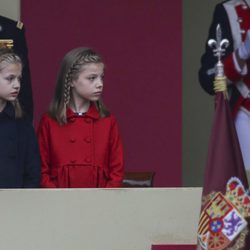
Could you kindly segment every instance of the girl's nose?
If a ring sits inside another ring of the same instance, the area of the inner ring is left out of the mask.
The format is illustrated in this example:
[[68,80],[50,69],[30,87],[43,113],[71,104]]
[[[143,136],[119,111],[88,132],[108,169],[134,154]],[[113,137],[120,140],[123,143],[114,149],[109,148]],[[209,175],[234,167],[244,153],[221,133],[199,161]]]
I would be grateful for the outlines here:
[[99,79],[97,83],[97,87],[99,88],[103,87],[103,80],[101,79]]
[[14,81],[14,86],[13,86],[15,89],[19,89],[20,87],[20,79],[16,78]]

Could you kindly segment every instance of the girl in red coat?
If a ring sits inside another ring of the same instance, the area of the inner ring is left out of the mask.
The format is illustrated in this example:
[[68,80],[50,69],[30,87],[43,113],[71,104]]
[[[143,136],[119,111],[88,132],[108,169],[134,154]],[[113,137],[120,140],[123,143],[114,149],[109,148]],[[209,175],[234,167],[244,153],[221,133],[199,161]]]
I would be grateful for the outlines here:
[[41,169],[42,178],[41,181],[41,186],[45,188],[84,188],[107,187],[120,187],[122,183],[124,169],[123,164],[123,149],[115,117],[107,111],[100,99],[103,89],[104,65],[100,56],[90,49],[86,48],[76,48],[67,53],[62,62],[57,81],[54,97],[50,106],[48,113],[44,114],[40,122],[38,130],[38,137],[42,164]]

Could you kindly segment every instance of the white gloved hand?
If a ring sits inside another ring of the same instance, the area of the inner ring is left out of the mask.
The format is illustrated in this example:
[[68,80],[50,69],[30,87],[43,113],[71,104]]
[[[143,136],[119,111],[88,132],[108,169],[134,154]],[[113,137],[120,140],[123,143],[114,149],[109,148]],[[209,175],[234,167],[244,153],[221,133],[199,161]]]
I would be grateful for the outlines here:
[[244,42],[239,46],[238,51],[239,56],[242,60],[246,60],[250,58],[250,30],[247,30],[246,38]]

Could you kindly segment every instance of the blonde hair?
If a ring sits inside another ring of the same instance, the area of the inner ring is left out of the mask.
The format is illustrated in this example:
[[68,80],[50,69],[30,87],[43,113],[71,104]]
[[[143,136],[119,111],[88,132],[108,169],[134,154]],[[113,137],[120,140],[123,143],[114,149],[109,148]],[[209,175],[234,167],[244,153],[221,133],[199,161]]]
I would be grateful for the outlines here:
[[[63,59],[59,70],[54,96],[49,108],[49,115],[56,120],[61,124],[67,123],[66,110],[70,100],[70,84],[73,80],[77,79],[81,70],[84,65],[91,63],[103,63],[102,59],[96,52],[89,48],[85,48],[79,47],[81,48],[76,48],[68,52]],[[97,108],[101,117],[105,117],[109,115],[109,111],[105,107],[102,101],[101,100],[94,102]]]
[[[20,64],[22,67],[22,62],[20,57],[17,55],[10,49],[3,47],[5,48],[0,48],[0,71],[2,71],[7,65],[12,64]],[[18,99],[14,100],[16,101],[11,101],[11,103],[14,107],[15,111],[15,117],[18,119],[23,117],[23,111],[20,104]]]

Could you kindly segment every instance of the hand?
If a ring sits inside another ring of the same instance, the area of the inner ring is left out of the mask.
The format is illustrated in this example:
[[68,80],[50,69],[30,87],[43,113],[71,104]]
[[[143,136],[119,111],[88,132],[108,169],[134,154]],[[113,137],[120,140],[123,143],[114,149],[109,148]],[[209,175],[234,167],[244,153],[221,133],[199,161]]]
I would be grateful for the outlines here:
[[244,42],[242,43],[238,49],[238,52],[239,56],[242,60],[246,60],[250,58],[250,30],[247,30],[246,38]]

